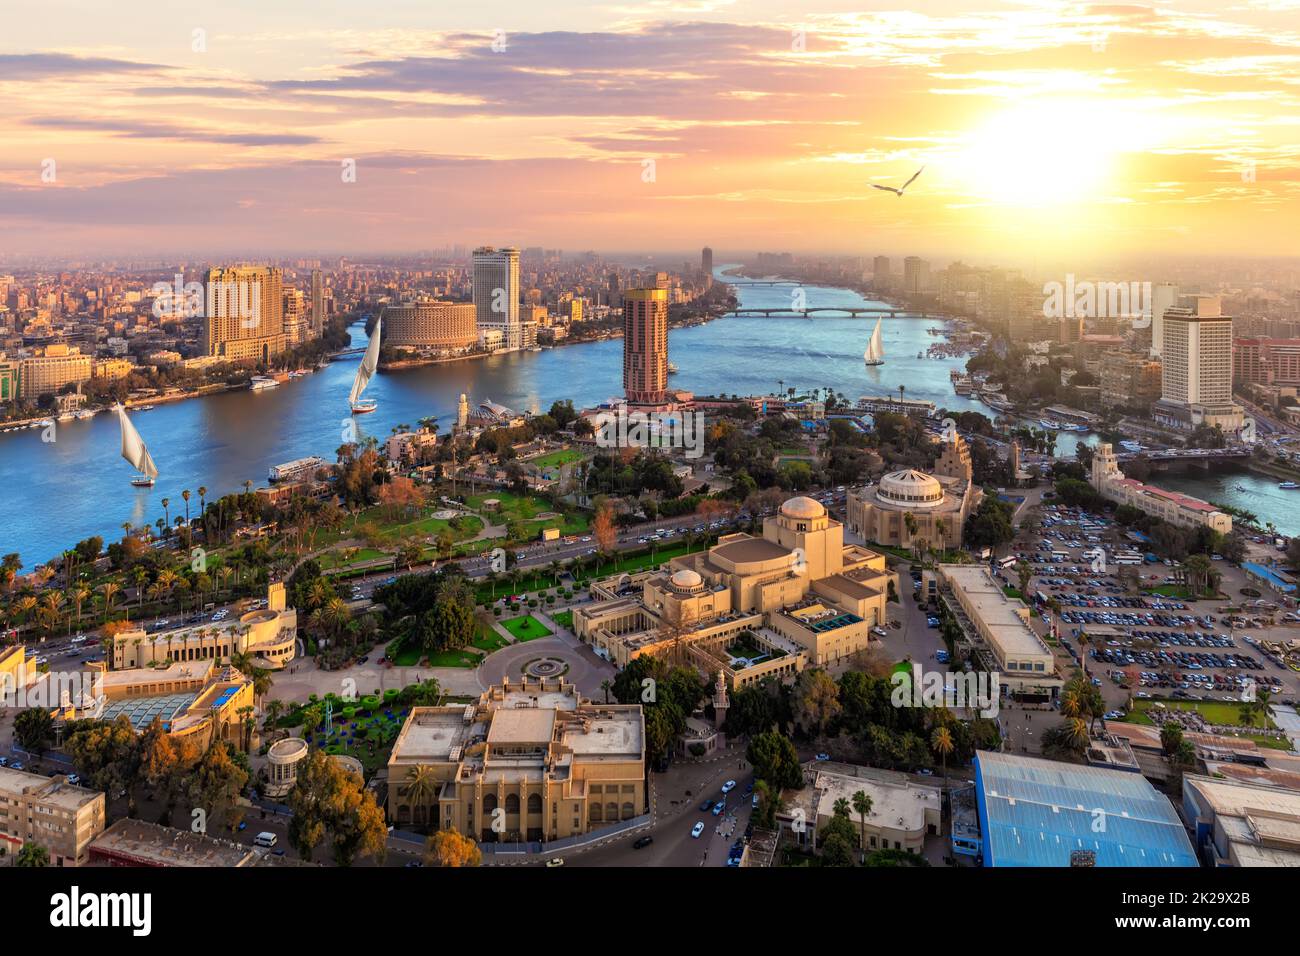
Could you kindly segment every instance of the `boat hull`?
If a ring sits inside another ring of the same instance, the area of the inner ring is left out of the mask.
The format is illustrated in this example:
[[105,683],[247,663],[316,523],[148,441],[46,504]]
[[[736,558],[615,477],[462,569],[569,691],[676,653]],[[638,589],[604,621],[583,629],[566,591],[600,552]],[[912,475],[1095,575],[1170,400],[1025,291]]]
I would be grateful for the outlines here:
[[353,415],[372,413],[377,410],[377,402],[369,401],[363,401],[351,404],[351,411]]

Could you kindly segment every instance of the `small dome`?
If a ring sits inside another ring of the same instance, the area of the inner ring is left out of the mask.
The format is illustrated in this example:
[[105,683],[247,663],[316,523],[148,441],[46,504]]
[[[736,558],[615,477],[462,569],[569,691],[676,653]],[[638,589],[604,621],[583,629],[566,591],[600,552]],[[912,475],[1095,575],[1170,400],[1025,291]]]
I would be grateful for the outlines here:
[[800,496],[788,500],[781,505],[780,512],[784,517],[807,520],[824,517],[826,513],[824,506],[812,498],[805,496]]
[[702,582],[701,576],[694,570],[688,568],[679,570],[671,576],[670,582],[673,587],[680,590],[690,590],[701,586]]

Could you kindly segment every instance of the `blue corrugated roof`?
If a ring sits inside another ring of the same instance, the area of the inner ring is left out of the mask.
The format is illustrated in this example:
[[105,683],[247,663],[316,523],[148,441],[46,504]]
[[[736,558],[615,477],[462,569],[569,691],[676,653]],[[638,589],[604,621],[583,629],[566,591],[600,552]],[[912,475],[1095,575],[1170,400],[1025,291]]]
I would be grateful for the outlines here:
[[1170,801],[1138,774],[999,753],[980,751],[976,758],[977,790],[985,866],[1069,866],[1072,850],[1092,850],[1097,866],[1194,867],[1199,863],[1187,834]]

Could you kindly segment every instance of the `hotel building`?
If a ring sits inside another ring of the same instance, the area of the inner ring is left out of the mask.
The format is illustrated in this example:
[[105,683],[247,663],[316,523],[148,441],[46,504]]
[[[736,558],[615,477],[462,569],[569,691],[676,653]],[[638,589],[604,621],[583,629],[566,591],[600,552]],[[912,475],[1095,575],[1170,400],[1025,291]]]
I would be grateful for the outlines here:
[[624,323],[623,352],[623,382],[627,403],[635,405],[662,405],[667,402],[668,372],[667,334],[668,330],[668,291],[663,288],[627,289],[623,296]]
[[0,403],[12,402],[18,399],[20,392],[20,364],[14,360],[7,360],[2,352],[0,352]]
[[810,498],[798,497],[785,501],[777,515],[765,519],[761,538],[741,533],[724,535],[708,550],[672,559],[665,570],[608,578],[593,585],[594,604],[574,609],[573,626],[578,638],[621,667],[642,654],[669,655],[709,676],[720,673],[733,690],[768,678],[791,679],[808,666],[827,668],[847,663],[871,644],[871,628],[886,621],[889,588],[897,577],[886,569],[884,555],[843,542],[843,525],[829,518],[822,504]]
[[55,393],[68,384],[78,384],[89,380],[92,376],[92,357],[81,353],[79,348],[61,344],[52,344],[40,350],[33,356],[19,359],[18,381],[22,399],[34,399],[42,395]]
[[52,866],[67,867],[85,865],[89,860],[89,845],[105,828],[105,798],[104,793],[68,784],[65,776],[52,778],[9,768],[0,768],[0,855],[16,854],[26,842],[34,843],[46,849]]
[[518,249],[482,247],[472,252],[472,285],[477,327],[481,340],[487,331],[499,331],[503,348],[509,352],[525,347],[520,314],[520,270]]
[[478,343],[477,308],[475,304],[422,299],[387,306],[383,313],[384,344],[396,348],[426,349],[440,351],[458,351],[470,348]]
[[1105,443],[1098,445],[1093,457],[1090,479],[1092,486],[1105,497],[1118,503],[1128,505],[1173,524],[1183,527],[1205,526],[1221,534],[1229,534],[1232,529],[1232,518],[1209,503],[1191,496],[1158,488],[1125,477],[1120,469],[1112,445]]
[[283,282],[281,269],[259,266],[237,266],[210,269],[208,273],[203,336],[207,354],[227,361],[264,363],[285,350]]
[[641,705],[599,704],[582,699],[575,686],[557,678],[492,686],[473,704],[413,708],[394,744],[388,764],[388,816],[395,825],[428,823],[433,828],[452,829],[481,842],[553,841],[582,835],[647,814],[644,719]]
[[1180,301],[1183,305],[1165,310],[1163,326],[1161,399],[1153,407],[1153,416],[1158,422],[1180,428],[1191,429],[1201,424],[1220,426],[1225,431],[1237,430],[1242,425],[1242,410],[1232,402],[1233,354],[1233,319],[1222,314],[1220,298],[1216,296],[1182,296]]

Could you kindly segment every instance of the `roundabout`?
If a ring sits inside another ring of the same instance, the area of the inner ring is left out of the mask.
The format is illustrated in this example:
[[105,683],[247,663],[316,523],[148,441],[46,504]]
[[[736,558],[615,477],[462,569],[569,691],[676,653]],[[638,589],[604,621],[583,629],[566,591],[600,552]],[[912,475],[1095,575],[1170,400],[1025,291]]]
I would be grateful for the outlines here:
[[614,667],[594,654],[589,648],[563,636],[552,636],[509,645],[491,654],[479,665],[476,674],[480,684],[485,687],[502,683],[507,679],[514,684],[523,679],[560,679],[575,684],[583,695],[592,699],[603,699],[602,682],[613,679],[616,672]]

